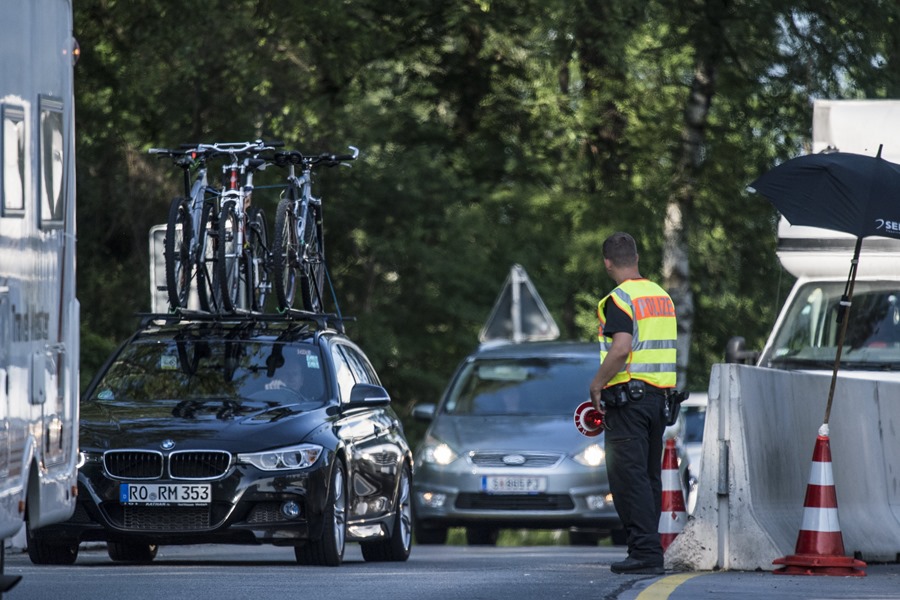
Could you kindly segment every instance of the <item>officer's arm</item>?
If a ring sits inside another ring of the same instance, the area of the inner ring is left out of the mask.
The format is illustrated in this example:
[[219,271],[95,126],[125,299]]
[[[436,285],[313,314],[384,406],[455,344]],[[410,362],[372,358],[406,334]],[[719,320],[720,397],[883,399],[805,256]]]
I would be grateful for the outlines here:
[[627,361],[632,349],[632,334],[625,332],[617,332],[612,334],[612,342],[603,362],[594,377],[590,386],[591,401],[596,409],[601,410],[600,399],[601,391],[616,374],[624,370]]

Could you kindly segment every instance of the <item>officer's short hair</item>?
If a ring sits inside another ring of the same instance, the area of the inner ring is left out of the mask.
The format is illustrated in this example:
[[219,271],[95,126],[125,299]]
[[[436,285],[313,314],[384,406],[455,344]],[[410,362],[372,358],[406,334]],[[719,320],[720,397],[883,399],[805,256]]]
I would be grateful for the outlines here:
[[638,256],[636,243],[633,237],[627,233],[623,232],[616,232],[608,237],[604,242],[602,248],[603,256],[617,267],[625,267],[637,265]]

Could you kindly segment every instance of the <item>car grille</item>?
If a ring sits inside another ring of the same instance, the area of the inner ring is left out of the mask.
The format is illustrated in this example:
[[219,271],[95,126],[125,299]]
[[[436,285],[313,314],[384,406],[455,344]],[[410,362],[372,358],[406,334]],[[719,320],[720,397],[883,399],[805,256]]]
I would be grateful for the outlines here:
[[231,456],[228,452],[212,451],[200,452],[186,451],[171,454],[169,458],[169,471],[172,479],[213,479],[221,477],[227,472],[231,464]]
[[[564,455],[557,453],[545,453],[525,451],[523,452],[473,452],[470,456],[470,460],[475,466],[490,467],[541,467],[548,468],[557,465],[562,459]],[[516,457],[515,462],[503,461],[507,457]]]
[[176,507],[170,506],[162,507],[123,506],[122,525],[127,530],[160,531],[171,531],[178,532],[182,531],[203,530],[210,528],[210,508],[205,506],[201,507]]
[[141,479],[157,479],[163,476],[163,455],[158,452],[134,451],[108,451],[103,456],[105,469],[111,477],[136,480]]
[[570,496],[558,494],[494,494],[462,493],[456,498],[455,507],[462,510],[532,511],[565,511],[574,509],[574,504]]
[[[207,480],[221,478],[227,473],[231,465],[232,457],[230,453],[222,451],[179,451],[171,454],[168,458],[169,477],[173,479],[190,480]],[[162,453],[153,451],[129,450],[125,451],[109,451],[104,454],[104,467],[109,476],[116,479],[143,480],[159,479],[163,477],[166,458]]]

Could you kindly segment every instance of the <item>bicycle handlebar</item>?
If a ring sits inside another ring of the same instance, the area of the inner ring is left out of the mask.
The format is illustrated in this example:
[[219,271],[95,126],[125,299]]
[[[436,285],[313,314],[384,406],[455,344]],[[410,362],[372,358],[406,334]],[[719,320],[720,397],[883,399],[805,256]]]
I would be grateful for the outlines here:
[[285,166],[289,164],[301,164],[309,168],[319,165],[330,166],[336,166],[340,164],[344,161],[355,160],[359,154],[359,149],[353,146],[348,146],[353,152],[349,154],[340,155],[331,153],[324,153],[314,156],[307,156],[296,150],[280,152],[275,153],[274,158],[274,162],[279,166]]

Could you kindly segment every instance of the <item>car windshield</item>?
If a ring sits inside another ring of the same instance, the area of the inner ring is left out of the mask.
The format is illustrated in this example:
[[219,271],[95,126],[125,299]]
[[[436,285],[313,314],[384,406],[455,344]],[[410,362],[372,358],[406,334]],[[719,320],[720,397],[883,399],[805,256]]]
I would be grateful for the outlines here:
[[[834,362],[840,325],[837,320],[845,284],[840,282],[805,284],[799,291],[777,335],[769,356],[765,357],[762,363],[768,366],[788,368],[830,368]],[[900,286],[895,282],[864,282],[855,283],[842,353],[842,368],[900,370]]]
[[682,414],[684,424],[683,441],[687,443],[696,442],[702,442],[705,424],[706,407],[701,406],[683,407]]
[[178,400],[186,406],[212,401],[258,401],[270,407],[274,406],[303,403],[312,408],[325,402],[325,382],[324,371],[318,348],[310,344],[218,339],[208,340],[148,340],[130,343],[116,358],[87,401],[104,402],[152,403],[167,400]]
[[599,354],[596,359],[576,357],[529,358],[486,360],[476,360],[466,365],[449,394],[444,407],[446,413],[460,415],[550,415],[571,417],[575,408],[589,397],[588,388],[599,364]]

